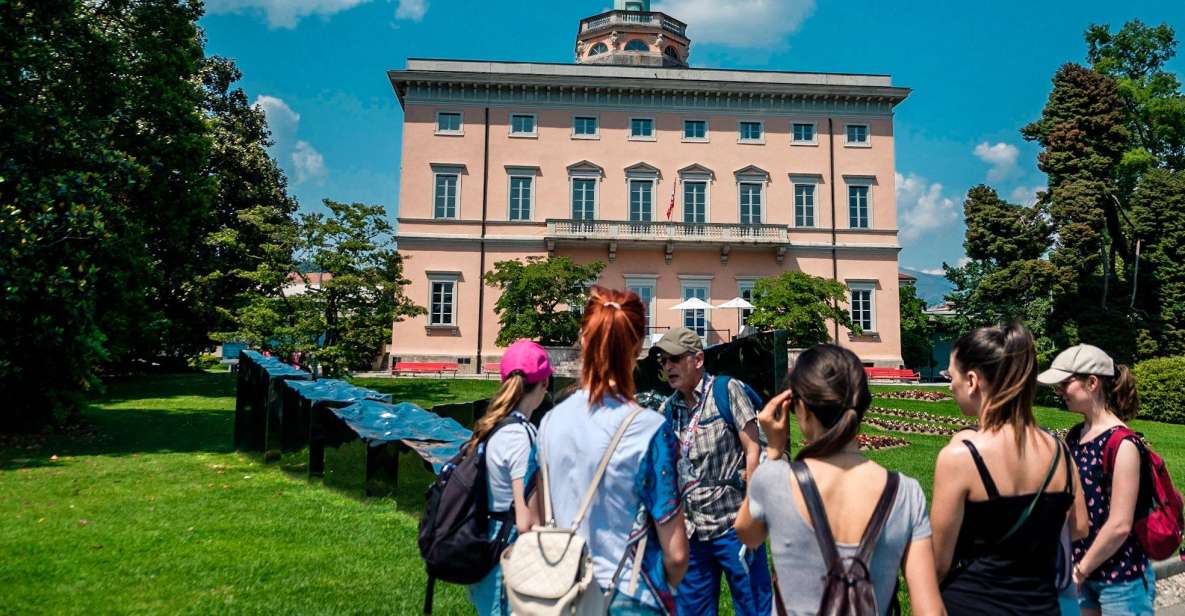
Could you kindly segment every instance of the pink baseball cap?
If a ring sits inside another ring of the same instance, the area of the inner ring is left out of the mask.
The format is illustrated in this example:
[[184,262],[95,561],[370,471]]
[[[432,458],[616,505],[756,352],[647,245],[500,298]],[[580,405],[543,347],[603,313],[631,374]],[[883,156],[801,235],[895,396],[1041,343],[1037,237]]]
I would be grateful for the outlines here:
[[546,380],[553,373],[546,350],[536,342],[524,339],[520,339],[509,346],[502,356],[500,367],[501,380],[506,380],[515,372],[521,373],[527,384],[534,384]]

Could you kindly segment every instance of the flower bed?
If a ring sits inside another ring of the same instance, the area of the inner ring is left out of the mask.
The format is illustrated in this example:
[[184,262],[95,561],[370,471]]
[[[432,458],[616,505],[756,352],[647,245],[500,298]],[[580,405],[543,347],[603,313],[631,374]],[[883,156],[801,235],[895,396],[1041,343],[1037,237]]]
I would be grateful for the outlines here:
[[951,398],[948,392],[939,390],[901,390],[899,391],[893,391],[877,393],[874,397],[887,399],[906,400],[936,402],[950,400]]
[[859,434],[857,438],[861,450],[872,451],[908,446],[910,442],[899,437],[884,435]]

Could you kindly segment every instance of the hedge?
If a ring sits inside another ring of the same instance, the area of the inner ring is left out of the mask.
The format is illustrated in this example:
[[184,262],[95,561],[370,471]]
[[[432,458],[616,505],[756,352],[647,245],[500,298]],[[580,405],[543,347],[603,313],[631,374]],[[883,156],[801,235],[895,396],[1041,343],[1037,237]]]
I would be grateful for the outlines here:
[[1134,369],[1140,401],[1139,418],[1177,424],[1185,424],[1185,356],[1178,356],[1146,360],[1137,364]]

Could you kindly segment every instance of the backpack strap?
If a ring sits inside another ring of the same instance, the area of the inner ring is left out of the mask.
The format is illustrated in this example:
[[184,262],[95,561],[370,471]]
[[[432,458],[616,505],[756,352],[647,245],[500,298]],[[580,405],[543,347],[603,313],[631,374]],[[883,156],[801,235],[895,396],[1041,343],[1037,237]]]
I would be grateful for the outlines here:
[[871,565],[873,553],[894,504],[898,490],[900,477],[896,471],[889,471],[885,486],[865,530],[858,549],[858,558],[867,565]]
[[795,460],[791,463],[791,467],[810,515],[817,542],[821,550],[826,569],[831,572],[833,566],[839,562],[840,558],[829,524],[821,497],[808,467],[804,462]]
[[1103,454],[1103,470],[1105,475],[1111,475],[1114,469],[1114,466],[1118,451],[1123,441],[1132,438],[1139,450],[1139,435],[1126,426],[1121,425],[1116,428],[1108,438],[1104,446]]
[[[735,379],[726,375],[716,375],[713,381],[712,392],[717,411],[726,425],[735,435],[738,431],[731,409],[731,399],[728,387],[729,383]],[[737,381],[748,398],[755,411],[759,411],[763,403],[761,396],[748,385],[739,379]]]

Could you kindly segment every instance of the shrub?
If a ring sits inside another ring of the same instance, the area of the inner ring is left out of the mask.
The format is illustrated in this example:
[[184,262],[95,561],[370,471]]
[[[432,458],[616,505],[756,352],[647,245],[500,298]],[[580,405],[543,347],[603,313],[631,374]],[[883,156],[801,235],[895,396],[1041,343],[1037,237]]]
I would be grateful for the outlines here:
[[1139,418],[1177,424],[1185,424],[1185,360],[1185,356],[1177,356],[1146,360],[1137,364],[1134,369],[1140,401]]
[[198,357],[190,360],[191,367],[200,370],[208,370],[217,367],[221,364],[221,359],[218,355],[210,354],[202,354]]

